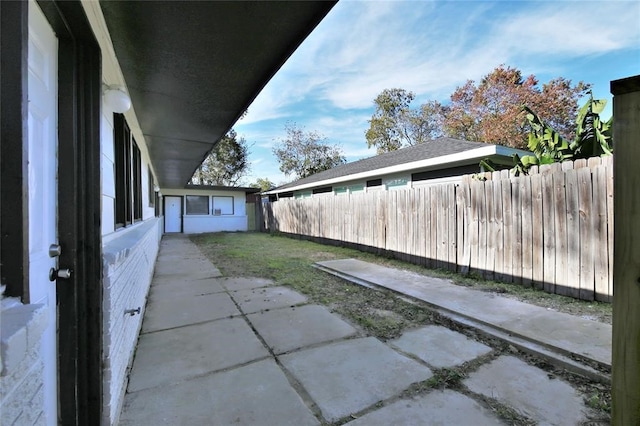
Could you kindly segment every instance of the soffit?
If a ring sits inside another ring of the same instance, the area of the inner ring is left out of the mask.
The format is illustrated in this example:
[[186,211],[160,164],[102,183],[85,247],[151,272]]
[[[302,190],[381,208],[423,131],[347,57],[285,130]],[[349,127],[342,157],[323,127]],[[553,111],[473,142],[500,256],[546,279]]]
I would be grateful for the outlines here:
[[101,7],[112,41],[154,168],[159,186],[169,188],[183,187],[214,145],[234,124],[269,80],[333,6],[336,2],[286,2],[264,1],[259,2],[155,1],[101,1]]

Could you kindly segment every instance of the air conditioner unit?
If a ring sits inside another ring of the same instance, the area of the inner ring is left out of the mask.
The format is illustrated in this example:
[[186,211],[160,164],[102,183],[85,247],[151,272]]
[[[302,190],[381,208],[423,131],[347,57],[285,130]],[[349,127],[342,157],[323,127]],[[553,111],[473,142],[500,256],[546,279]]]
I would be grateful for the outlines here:
[[214,209],[214,215],[217,216],[221,215],[221,209]]

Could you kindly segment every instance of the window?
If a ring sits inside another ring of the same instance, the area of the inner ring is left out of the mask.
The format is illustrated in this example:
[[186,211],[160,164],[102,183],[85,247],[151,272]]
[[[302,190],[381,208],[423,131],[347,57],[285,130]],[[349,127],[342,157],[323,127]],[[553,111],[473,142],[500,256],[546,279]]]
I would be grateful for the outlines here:
[[128,124],[122,114],[114,114],[114,126],[115,184],[115,222],[116,228],[128,226],[136,220],[142,220],[141,163],[141,156],[140,151],[135,141],[132,137]]
[[213,196],[213,215],[234,215],[234,200],[232,196]]
[[149,207],[154,207],[155,205],[156,194],[155,189],[155,183],[153,174],[150,167],[148,167],[148,191]]
[[381,186],[382,184],[382,180],[380,179],[373,179],[375,180],[370,180],[366,182],[366,187],[370,187]]
[[209,215],[209,196],[204,196],[186,195],[186,215]]

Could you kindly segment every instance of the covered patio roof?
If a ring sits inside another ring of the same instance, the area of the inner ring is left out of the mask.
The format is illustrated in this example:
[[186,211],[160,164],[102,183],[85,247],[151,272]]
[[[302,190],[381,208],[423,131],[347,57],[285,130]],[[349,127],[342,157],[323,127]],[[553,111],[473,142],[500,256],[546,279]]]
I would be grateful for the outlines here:
[[218,140],[229,130],[271,78],[334,5],[335,1],[306,1],[302,2],[274,1],[223,2],[211,1],[100,1],[101,7],[148,150],[159,186],[167,188],[182,188]]

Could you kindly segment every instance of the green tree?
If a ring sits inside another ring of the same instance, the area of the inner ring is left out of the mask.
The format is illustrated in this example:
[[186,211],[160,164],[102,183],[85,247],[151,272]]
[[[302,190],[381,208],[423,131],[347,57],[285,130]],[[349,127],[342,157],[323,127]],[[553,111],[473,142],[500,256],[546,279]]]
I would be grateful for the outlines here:
[[307,177],[346,162],[341,149],[336,145],[330,145],[326,143],[326,138],[320,134],[314,131],[306,132],[302,129],[297,127],[295,123],[285,123],[285,130],[287,134],[286,138],[280,140],[273,149],[273,152],[280,164],[279,169],[287,175],[293,175],[298,179]]
[[271,181],[267,178],[257,178],[257,180],[253,183],[249,185],[252,187],[257,187],[261,189],[261,192],[267,191],[276,187],[276,184]]
[[250,165],[248,161],[249,152],[249,148],[245,139],[238,136],[236,132],[232,129],[229,133],[222,138],[214,147],[194,174],[190,182],[191,184],[200,185],[213,185],[236,186],[239,182],[250,170]]
[[374,114],[369,122],[370,126],[365,135],[369,147],[376,146],[378,154],[399,149],[403,147],[418,144],[441,135],[442,123],[442,106],[437,102],[433,101],[423,105],[417,109],[411,109],[410,105],[415,97],[414,93],[403,89],[395,88],[383,90],[374,100],[376,107]]

